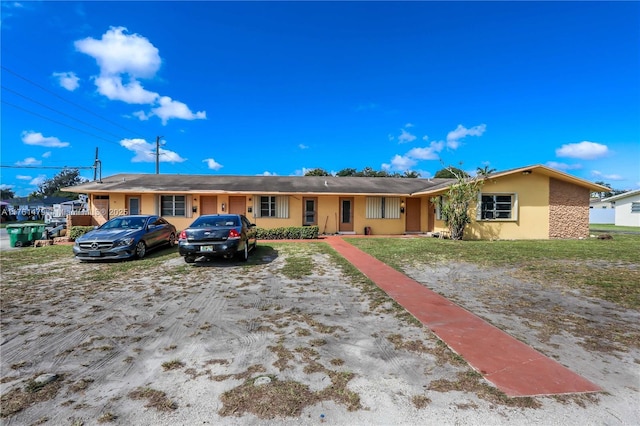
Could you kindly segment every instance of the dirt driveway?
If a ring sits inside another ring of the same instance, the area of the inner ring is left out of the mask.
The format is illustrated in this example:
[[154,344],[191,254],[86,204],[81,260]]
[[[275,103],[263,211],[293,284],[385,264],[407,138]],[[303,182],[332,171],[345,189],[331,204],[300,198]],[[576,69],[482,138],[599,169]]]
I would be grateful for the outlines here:
[[[63,425],[121,424],[126,425],[263,424],[497,424],[637,424],[640,416],[636,403],[640,400],[640,349],[640,314],[571,292],[518,281],[501,271],[482,271],[472,265],[412,266],[407,273],[603,387],[605,393],[573,396],[507,399],[471,370],[466,363],[343,262],[326,244],[263,244],[248,264],[214,261],[190,267],[172,250],[161,251],[142,261],[85,265],[65,256],[35,265],[2,263],[1,364],[2,423],[8,425],[52,424]],[[553,322],[558,308],[572,311],[574,321]],[[606,334],[613,328],[624,328],[624,333]]]

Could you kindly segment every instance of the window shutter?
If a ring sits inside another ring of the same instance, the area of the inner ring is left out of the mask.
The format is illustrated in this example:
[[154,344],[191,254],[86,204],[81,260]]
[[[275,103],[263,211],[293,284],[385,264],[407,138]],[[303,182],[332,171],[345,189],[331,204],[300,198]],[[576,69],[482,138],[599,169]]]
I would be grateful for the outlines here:
[[518,194],[516,193],[515,192],[512,196],[512,203],[513,201],[512,208],[512,219],[514,220],[518,220],[518,209],[519,211],[518,204]]
[[385,198],[385,217],[391,219],[400,219],[400,198],[395,197],[391,198]]
[[478,192],[478,197],[476,207],[476,221],[480,221],[482,218],[482,193],[480,192]]
[[261,217],[261,196],[259,195],[255,195],[251,198],[254,200],[253,203],[253,212],[254,218],[258,218]]
[[277,196],[276,199],[276,217],[279,218],[288,218],[289,216],[288,205],[288,196]]
[[366,197],[366,219],[377,219],[381,218],[382,206],[382,197]]
[[193,202],[192,197],[190,194],[186,194],[185,197],[185,217],[190,218],[194,217],[193,216],[192,205],[193,205],[192,200]]

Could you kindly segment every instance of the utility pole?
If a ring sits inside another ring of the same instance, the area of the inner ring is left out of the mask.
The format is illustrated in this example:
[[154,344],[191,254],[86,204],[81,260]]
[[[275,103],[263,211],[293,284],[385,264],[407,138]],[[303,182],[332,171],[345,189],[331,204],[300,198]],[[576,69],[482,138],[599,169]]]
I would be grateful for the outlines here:
[[157,136],[156,141],[156,153],[155,151],[156,157],[156,174],[159,174],[160,153],[160,138],[164,137],[162,136]]

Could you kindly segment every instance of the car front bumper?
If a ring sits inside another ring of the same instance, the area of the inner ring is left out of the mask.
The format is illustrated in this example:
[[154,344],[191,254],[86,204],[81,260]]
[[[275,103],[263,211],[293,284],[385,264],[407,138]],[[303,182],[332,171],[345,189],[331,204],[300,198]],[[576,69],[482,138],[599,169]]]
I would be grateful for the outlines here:
[[87,250],[76,246],[73,247],[73,251],[76,258],[85,261],[89,261],[111,259],[128,259],[135,256],[135,245],[125,246],[118,246],[107,249]]

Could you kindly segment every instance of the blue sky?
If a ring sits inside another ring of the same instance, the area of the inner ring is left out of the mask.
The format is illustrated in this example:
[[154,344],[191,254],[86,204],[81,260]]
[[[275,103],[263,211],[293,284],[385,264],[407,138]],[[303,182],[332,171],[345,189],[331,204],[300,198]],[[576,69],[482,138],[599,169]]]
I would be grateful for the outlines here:
[[[33,191],[42,180],[54,176],[62,166],[91,166],[98,147],[103,177],[118,173],[155,173],[155,137],[162,136],[160,173],[247,175],[298,175],[317,167],[333,173],[345,168],[397,171],[414,170],[429,178],[446,164],[472,171],[485,165],[500,170],[541,163],[591,181],[605,181],[617,189],[640,189],[640,3],[636,2],[143,2],[2,2],[1,184],[24,196]],[[93,170],[81,170],[84,177],[92,178]]]

